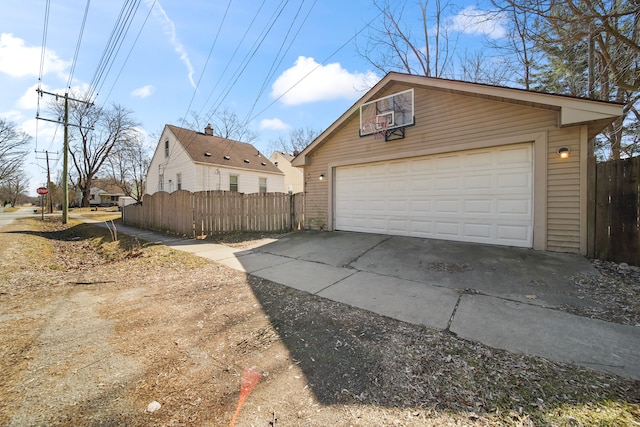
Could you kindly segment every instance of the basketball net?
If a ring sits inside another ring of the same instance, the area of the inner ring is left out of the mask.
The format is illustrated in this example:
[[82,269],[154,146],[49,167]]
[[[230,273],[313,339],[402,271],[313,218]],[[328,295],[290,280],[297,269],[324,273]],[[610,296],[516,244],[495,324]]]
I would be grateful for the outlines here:
[[375,117],[371,119],[370,124],[371,129],[374,136],[374,139],[378,140],[382,139],[386,139],[386,135],[388,124],[387,120],[379,117]]

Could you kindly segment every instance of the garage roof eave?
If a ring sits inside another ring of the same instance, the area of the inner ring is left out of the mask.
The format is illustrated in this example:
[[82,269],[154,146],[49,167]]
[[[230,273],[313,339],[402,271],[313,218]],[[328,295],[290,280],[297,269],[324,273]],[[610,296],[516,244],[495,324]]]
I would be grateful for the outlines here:
[[342,127],[351,116],[359,112],[359,107],[362,103],[372,100],[389,85],[396,83],[400,84],[445,91],[535,107],[560,111],[559,126],[564,127],[583,124],[589,125],[589,133],[591,138],[623,114],[623,105],[618,103],[580,98],[570,96],[537,92],[523,89],[489,85],[485,84],[390,72],[375,85],[310,144],[292,161],[292,166],[303,167],[309,164],[308,155],[316,149],[331,134]]

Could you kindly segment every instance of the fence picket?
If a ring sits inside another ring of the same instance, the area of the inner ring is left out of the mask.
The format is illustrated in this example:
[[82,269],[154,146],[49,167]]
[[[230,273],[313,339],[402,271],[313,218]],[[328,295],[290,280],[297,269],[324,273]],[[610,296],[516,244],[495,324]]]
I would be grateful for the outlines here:
[[246,194],[223,191],[205,191],[193,193],[184,190],[180,190],[172,193],[160,192],[144,196],[143,203],[124,207],[123,223],[149,229],[164,231],[192,237],[234,231],[255,231],[272,232],[300,229],[303,222],[303,193],[292,195],[281,193],[260,193]]
[[602,260],[618,262],[624,262],[634,265],[640,265],[639,240],[640,242],[639,211],[640,205],[639,201],[640,171],[640,156],[628,159],[614,160],[601,163],[596,166],[596,201],[595,224],[595,257]]

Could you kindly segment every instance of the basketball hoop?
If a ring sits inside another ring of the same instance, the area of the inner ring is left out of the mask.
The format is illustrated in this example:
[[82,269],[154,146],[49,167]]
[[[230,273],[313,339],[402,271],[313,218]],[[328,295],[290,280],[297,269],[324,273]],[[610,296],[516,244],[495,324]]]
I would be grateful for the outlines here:
[[405,138],[405,128],[415,125],[414,98],[414,89],[412,88],[404,91],[392,94],[387,96],[363,103],[360,107],[360,125],[359,136],[362,137],[373,135],[375,139],[383,139],[387,142]]

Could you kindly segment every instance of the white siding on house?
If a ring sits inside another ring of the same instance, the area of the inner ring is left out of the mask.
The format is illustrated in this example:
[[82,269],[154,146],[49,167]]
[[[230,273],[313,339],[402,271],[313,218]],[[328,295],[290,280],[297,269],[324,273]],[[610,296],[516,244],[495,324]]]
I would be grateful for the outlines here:
[[[149,168],[147,175],[147,193],[152,194],[158,191],[172,192],[177,190],[177,175],[182,174],[182,189],[189,191],[195,191],[195,166],[183,148],[175,139],[172,133],[165,128],[151,162]],[[165,157],[165,142],[169,140],[169,156]],[[164,177],[163,189],[161,186],[159,180],[160,176]]]
[[[259,192],[259,177],[267,178],[267,192],[285,192],[284,183],[284,175],[234,168],[226,168],[218,165],[196,164],[176,139],[172,132],[165,128],[152,159],[147,175],[147,193],[152,194],[158,191],[172,192],[177,190],[178,175],[180,175],[182,190],[194,192],[203,191],[214,191],[218,190],[229,191],[229,175],[238,175],[238,191],[244,193],[254,193]],[[165,158],[165,143],[168,139],[169,143],[169,156]],[[160,186],[160,176],[164,177],[163,189]]]
[[238,191],[242,193],[255,193],[259,192],[259,178],[267,178],[267,192],[285,192],[284,187],[284,175],[275,175],[262,172],[258,172],[227,168],[210,166],[199,164],[197,168],[199,180],[202,184],[196,187],[197,189],[191,191],[214,191],[216,190],[229,191],[230,185],[229,175],[238,175]]

